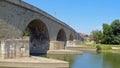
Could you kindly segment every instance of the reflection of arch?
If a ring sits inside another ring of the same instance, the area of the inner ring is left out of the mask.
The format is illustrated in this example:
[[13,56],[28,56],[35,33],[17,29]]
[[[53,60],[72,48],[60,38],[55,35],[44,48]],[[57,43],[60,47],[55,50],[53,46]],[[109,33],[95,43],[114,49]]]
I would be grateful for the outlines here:
[[30,35],[30,53],[33,53],[31,54],[36,53],[46,53],[49,48],[49,35],[48,30],[45,24],[39,20],[33,20],[33,21],[29,23],[26,29],[29,31]]
[[57,39],[55,40],[59,41],[63,41],[66,42],[67,40],[65,31],[62,29],[60,29],[57,35]]
[[71,33],[69,37],[69,41],[73,41],[73,34]]

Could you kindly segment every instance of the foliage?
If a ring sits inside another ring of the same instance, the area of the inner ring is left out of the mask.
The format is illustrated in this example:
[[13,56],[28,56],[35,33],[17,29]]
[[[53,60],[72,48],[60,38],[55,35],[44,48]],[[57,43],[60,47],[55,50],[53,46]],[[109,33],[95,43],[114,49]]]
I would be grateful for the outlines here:
[[98,30],[92,31],[91,34],[93,36],[93,40],[97,43],[108,44],[120,44],[120,21],[117,19],[113,21],[110,25],[105,23],[101,26],[103,26],[103,32]]
[[91,36],[91,40],[93,40],[97,43],[100,43],[102,39],[102,31],[98,30],[93,30],[91,33],[90,38]]
[[112,22],[111,26],[113,30],[113,34],[115,35],[119,35],[120,33],[120,22],[117,18],[116,20]]
[[120,21],[117,19],[113,21],[111,25],[105,24],[103,24],[103,43],[106,44],[120,44]]
[[26,28],[24,32],[23,36],[30,36],[30,33],[28,28]]
[[97,47],[96,45],[97,51],[101,50],[101,48],[98,44]]
[[113,48],[109,45],[103,45],[102,47],[101,45],[101,50],[111,50]]
[[102,43],[107,44],[111,44],[111,42],[113,38],[113,31],[112,33],[113,30],[111,26],[107,24],[103,24],[103,34]]

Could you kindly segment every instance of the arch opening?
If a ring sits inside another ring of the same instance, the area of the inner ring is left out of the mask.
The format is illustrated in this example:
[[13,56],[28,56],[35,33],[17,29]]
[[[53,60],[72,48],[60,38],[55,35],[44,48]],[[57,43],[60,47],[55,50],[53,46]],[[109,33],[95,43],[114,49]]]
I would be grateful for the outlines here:
[[60,29],[57,35],[57,39],[55,40],[64,42],[64,46],[66,46],[66,42],[67,40],[65,31],[62,29]]
[[69,37],[69,41],[73,41],[73,34],[71,33]]
[[30,50],[28,51],[30,51],[30,55],[37,55],[41,54],[45,53],[43,54],[47,53],[47,50],[49,50],[49,44],[50,40],[49,39],[49,35],[48,30],[45,24],[39,20],[35,20],[31,22],[30,22],[26,28],[24,32],[23,36],[29,36],[29,41],[30,47],[29,45]]

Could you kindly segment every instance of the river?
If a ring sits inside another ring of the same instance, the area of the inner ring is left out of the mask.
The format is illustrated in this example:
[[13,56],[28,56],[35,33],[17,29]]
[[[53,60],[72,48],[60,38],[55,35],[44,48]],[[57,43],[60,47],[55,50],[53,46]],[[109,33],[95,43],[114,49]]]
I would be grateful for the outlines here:
[[[120,68],[120,54],[109,53],[105,52],[106,53],[84,53],[80,55],[43,55],[42,57],[52,58],[55,59],[67,61],[70,63],[70,68]],[[5,66],[4,68],[7,68]],[[0,67],[1,68],[2,68],[4,67]]]
[[120,54],[108,53],[84,53],[80,55],[46,55],[47,58],[52,58],[66,61],[70,62],[70,68],[120,68]]

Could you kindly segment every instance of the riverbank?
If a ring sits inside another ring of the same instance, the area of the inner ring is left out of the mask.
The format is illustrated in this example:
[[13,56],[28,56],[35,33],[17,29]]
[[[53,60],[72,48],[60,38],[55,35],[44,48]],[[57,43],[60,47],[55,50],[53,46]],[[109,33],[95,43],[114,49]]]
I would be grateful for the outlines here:
[[96,53],[96,48],[92,48],[84,46],[68,46],[67,45],[66,50],[69,50],[80,51],[84,53],[85,52],[89,52]]
[[53,59],[46,58],[40,57],[31,56],[33,57],[28,57],[13,59],[0,59],[0,67],[10,67],[15,68],[13,67],[18,68],[69,68],[69,62],[62,61]]
[[59,55],[60,54],[71,55],[82,54],[83,52],[82,51],[78,51],[69,49],[70,50],[64,49],[66,50],[49,50],[47,53],[48,55],[53,54]]
[[120,49],[120,45],[116,45],[104,44],[78,44],[78,46],[91,48],[99,48],[99,46],[101,50],[113,50]]
[[110,52],[108,53],[120,54],[120,49],[115,49],[111,50],[101,50],[100,52],[106,53]]
[[99,50],[98,52],[109,52],[113,53],[120,54],[120,45],[111,45],[99,44],[78,44],[78,46],[89,48],[95,48]]

